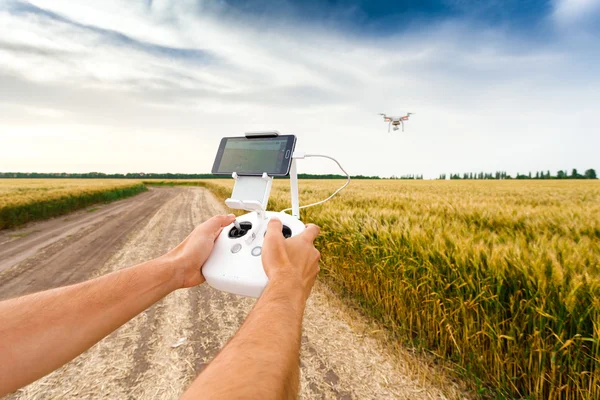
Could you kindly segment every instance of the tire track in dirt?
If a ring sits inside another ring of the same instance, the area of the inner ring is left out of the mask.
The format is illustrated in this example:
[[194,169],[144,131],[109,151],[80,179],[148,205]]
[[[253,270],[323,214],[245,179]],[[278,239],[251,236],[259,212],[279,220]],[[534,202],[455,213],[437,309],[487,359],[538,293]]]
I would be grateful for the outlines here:
[[[8,397],[12,399],[176,399],[237,330],[256,300],[223,293],[204,285],[173,293],[133,319],[76,359],[49,375]],[[411,399],[460,398],[464,395],[441,371],[429,366],[410,354],[386,347],[384,339],[371,331],[377,330],[355,311],[349,309],[324,285],[317,281],[307,305],[303,326],[301,358],[301,399]],[[114,249],[103,265],[94,269],[91,278],[159,256],[182,241],[195,226],[212,216],[226,211],[210,192],[201,188],[163,189],[170,195],[157,198],[157,206],[136,229],[129,232],[129,240],[118,249]],[[170,347],[182,337],[187,341],[177,348]],[[64,265],[66,275],[72,274],[71,265]],[[69,245],[64,244],[62,252],[69,252]],[[85,232],[92,232],[98,225],[93,225]],[[439,377],[435,382],[431,377]]]

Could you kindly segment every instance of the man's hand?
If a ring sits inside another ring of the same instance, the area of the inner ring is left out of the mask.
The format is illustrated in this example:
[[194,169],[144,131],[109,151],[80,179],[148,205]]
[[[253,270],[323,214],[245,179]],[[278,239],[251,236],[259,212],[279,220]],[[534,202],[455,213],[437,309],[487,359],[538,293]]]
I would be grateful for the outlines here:
[[201,268],[213,249],[214,242],[224,227],[233,222],[234,215],[213,217],[196,228],[182,243],[165,255],[153,260],[134,266],[85,282],[0,302],[0,313],[2,320],[0,327],[0,397],[17,389],[49,373],[88,349],[101,339],[144,310],[177,289],[198,285],[204,281]]
[[175,269],[175,277],[180,283],[180,288],[186,288],[196,286],[206,281],[201,272],[201,268],[209,256],[222,229],[233,222],[236,217],[232,214],[227,215],[218,215],[211,218],[195,228],[193,232],[182,242],[175,248],[164,256],[173,261],[173,266]]
[[308,224],[302,233],[286,240],[282,233],[282,222],[278,219],[272,218],[268,225],[262,252],[263,267],[270,282],[285,281],[291,282],[301,288],[306,299],[309,295],[319,270],[320,253],[314,246],[314,241],[320,232],[319,227],[313,224]]
[[234,215],[220,215],[212,218],[200,225],[180,244],[164,256],[85,282],[0,302],[0,313],[2,320],[0,324],[0,397],[13,391],[53,371],[83,352],[135,316],[175,290],[200,284],[204,281],[201,268],[211,252],[216,239],[224,227],[233,222]]

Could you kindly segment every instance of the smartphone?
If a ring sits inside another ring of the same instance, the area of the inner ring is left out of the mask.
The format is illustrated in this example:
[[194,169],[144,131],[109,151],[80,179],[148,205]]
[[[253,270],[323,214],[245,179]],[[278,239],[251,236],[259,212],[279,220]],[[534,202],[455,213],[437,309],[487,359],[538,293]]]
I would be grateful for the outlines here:
[[296,141],[296,135],[280,135],[282,136],[262,137],[227,137],[222,139],[212,169],[212,174],[223,175],[230,175],[234,172],[241,176],[260,176],[265,172],[270,176],[285,176],[289,174],[291,163]]

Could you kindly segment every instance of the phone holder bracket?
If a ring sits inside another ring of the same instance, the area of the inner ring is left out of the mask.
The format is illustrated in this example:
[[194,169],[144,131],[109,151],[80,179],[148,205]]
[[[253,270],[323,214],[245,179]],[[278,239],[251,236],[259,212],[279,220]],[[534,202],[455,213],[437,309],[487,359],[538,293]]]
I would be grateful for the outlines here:
[[240,176],[235,172],[231,175],[235,181],[232,197],[225,200],[227,206],[234,209],[241,209],[249,211],[255,211],[260,215],[264,215],[270,194],[273,178],[264,173],[260,176]]
[[[264,218],[271,190],[273,178],[265,172],[260,176],[240,176],[234,171],[231,176],[235,181],[233,192],[231,197],[225,200],[225,204],[232,209],[241,209],[249,211],[256,211],[260,217]],[[289,176],[290,176],[290,183],[292,206],[292,216],[299,218],[298,183],[296,161],[297,157],[292,157],[292,159]]]

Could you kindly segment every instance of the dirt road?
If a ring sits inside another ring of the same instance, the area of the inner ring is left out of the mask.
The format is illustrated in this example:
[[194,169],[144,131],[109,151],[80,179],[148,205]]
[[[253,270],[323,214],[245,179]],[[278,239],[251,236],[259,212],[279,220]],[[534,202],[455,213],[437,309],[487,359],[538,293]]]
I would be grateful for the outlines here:
[[[254,300],[216,291],[205,285],[173,293],[126,324],[79,357],[53,373],[7,397],[7,399],[176,399],[237,329],[254,304]],[[178,244],[198,224],[215,214],[225,212],[224,206],[207,190],[200,188],[160,188],[88,211],[29,225],[21,230],[0,231],[0,300],[6,298],[82,281],[156,257]],[[393,350],[385,345],[384,334],[342,303],[326,286],[317,282],[307,306],[303,327],[301,363],[301,399],[425,399],[462,397],[461,391],[438,369],[404,351]],[[176,348],[170,347],[182,337],[186,343]]]

